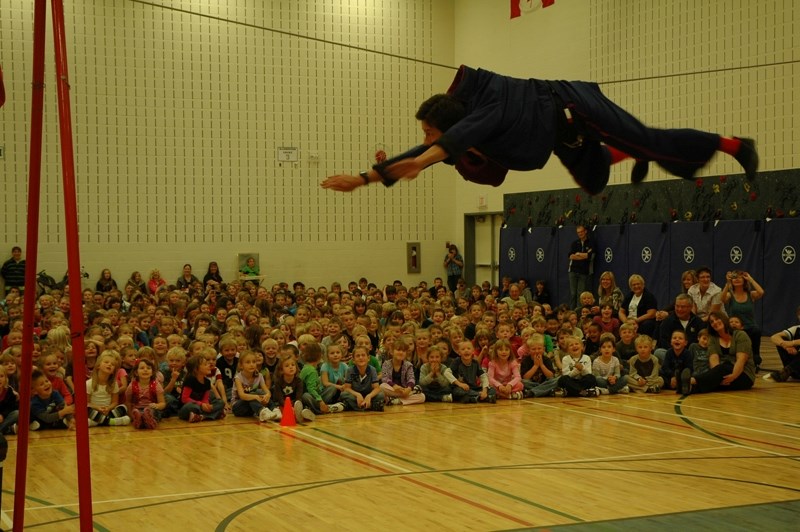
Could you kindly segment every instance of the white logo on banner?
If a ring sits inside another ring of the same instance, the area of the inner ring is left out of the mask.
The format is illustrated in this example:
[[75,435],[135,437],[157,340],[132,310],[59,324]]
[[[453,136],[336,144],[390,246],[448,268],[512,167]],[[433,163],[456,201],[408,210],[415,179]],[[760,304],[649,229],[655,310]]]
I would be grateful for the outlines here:
[[613,253],[611,249],[612,248],[606,248],[604,254],[604,256],[606,263],[611,263],[613,260]]
[[738,264],[742,261],[743,257],[743,253],[740,247],[736,246],[733,246],[730,251],[730,259],[733,264]]
[[536,258],[539,263],[543,262],[545,257],[545,253],[543,249],[541,248],[537,248],[536,253]]
[[516,257],[516,253],[515,248],[511,247],[510,247],[508,251],[508,259],[512,262],[514,261]]
[[651,248],[650,248],[646,246],[642,249],[641,255],[642,261],[645,263],[649,263],[652,259],[653,257]]
[[783,248],[781,255],[781,258],[785,265],[791,264],[795,262],[796,256],[796,249],[792,246],[788,245]]
[[695,253],[692,247],[691,246],[687,246],[684,250],[683,255],[685,263],[689,264],[693,262],[695,258]]

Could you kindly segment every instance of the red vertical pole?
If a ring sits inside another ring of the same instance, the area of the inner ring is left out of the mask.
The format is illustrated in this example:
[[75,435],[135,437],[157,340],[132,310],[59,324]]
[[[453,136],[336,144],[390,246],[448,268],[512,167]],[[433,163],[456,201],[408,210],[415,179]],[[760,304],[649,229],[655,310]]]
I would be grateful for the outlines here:
[[20,396],[14,500],[13,529],[17,531],[23,531],[25,512],[30,409],[34,313],[36,298],[36,275],[38,252],[38,240],[42,139],[44,80],[44,58],[46,19],[46,0],[36,0],[34,14],[34,33],[31,129],[31,146],[30,151],[25,284],[23,311],[23,348],[20,381]]
[[63,7],[63,0],[52,0],[52,16],[53,20],[61,152],[65,210],[65,224],[67,247],[68,279],[70,288],[70,318],[75,388],[75,409],[80,529],[86,532],[92,532],[92,521],[91,462],[90,462],[86,389],[84,385],[86,370],[85,364],[84,325],[82,309],[78,223],[74,163],[74,151],[72,135],[66,41]]

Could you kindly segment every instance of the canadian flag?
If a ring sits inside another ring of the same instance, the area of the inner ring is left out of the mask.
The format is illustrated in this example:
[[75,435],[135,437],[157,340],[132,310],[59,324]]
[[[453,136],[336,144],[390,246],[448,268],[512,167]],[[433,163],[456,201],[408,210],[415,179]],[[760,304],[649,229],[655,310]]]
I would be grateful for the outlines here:
[[516,18],[524,14],[530,13],[539,9],[548,7],[554,4],[556,0],[510,0],[510,19]]

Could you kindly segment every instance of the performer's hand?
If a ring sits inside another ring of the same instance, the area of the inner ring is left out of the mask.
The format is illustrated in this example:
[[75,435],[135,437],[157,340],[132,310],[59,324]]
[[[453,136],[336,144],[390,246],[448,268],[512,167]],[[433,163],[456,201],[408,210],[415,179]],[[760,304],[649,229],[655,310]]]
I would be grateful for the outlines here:
[[337,175],[329,176],[321,183],[322,188],[330,189],[336,191],[342,191],[349,192],[365,184],[363,177],[341,174]]
[[410,180],[416,178],[420,172],[425,168],[413,158],[406,158],[408,159],[403,159],[385,168],[384,172],[386,173],[389,178],[393,180],[406,179]]

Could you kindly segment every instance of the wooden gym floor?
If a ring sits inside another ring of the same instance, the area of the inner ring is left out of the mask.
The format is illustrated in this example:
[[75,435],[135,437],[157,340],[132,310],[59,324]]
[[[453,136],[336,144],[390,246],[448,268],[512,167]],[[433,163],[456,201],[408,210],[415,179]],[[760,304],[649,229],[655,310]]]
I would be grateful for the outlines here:
[[[643,530],[660,529],[797,530],[800,519],[800,415],[797,408],[798,383],[767,383],[759,377],[755,390],[681,397],[671,392],[578,399],[550,398],[483,405],[433,404],[388,407],[383,414],[348,413],[318,417],[315,422],[289,429],[240,417],[191,425],[175,419],[165,420],[157,431],[145,431],[124,427],[91,429],[93,511],[96,530],[202,531],[315,530],[336,527],[346,530],[498,530],[573,527],[606,530]],[[74,434],[64,430],[31,433],[25,529],[51,531],[78,530]],[[12,435],[5,473],[2,506],[5,521],[12,514],[16,443]],[[765,367],[779,367],[775,354],[765,357]]]

